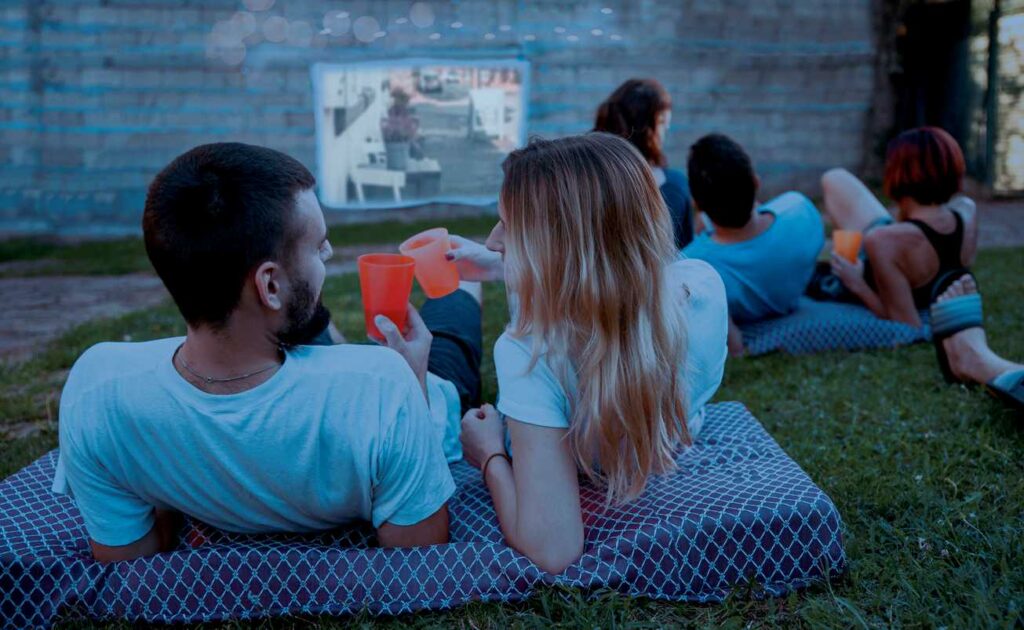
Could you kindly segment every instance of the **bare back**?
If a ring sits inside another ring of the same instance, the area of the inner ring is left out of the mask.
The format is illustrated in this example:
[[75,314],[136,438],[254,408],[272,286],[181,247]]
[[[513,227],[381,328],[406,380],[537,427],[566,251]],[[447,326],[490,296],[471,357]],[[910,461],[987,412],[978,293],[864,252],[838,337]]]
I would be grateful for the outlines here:
[[[869,246],[874,253],[875,263],[872,267],[877,273],[886,268],[878,258],[889,258],[895,264],[887,268],[896,268],[904,277],[914,294],[914,300],[918,307],[925,305],[931,285],[946,268],[971,266],[976,256],[978,227],[976,205],[967,197],[957,197],[946,206],[947,211],[924,220],[918,220],[923,226],[911,221],[905,221],[877,228],[868,234]],[[936,241],[949,241],[959,228],[962,235],[954,246],[960,251],[950,260],[943,260],[953,245],[940,252],[936,247]],[[868,282],[878,286],[884,284],[884,278],[868,277]],[[928,231],[933,232],[930,239]]]

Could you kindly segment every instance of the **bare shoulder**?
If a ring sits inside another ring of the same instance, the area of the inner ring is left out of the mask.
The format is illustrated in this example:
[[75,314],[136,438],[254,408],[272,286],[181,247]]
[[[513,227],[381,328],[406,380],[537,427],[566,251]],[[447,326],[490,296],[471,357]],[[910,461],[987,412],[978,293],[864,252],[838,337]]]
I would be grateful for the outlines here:
[[926,240],[921,230],[909,223],[899,222],[872,230],[864,236],[864,244],[866,249],[876,248],[880,249],[894,247],[902,247]]

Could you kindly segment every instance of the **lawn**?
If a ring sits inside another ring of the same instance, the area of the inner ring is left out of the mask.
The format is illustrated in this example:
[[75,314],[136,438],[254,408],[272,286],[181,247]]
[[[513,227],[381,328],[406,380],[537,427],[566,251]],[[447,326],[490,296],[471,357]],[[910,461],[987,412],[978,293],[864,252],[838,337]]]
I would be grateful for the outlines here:
[[[0,263],[18,263],[14,268],[0,268],[0,277],[70,274],[81,275],[99,275],[122,274],[152,271],[141,237],[134,237],[74,242],[29,237],[0,241]],[[329,239],[336,249],[357,245],[385,243],[397,249],[396,235],[409,235],[437,226],[438,219],[423,219],[414,221],[390,221],[330,226]],[[444,223],[452,233],[482,236],[487,234],[496,221],[493,215],[446,218]]]
[[[849,570],[842,579],[782,598],[764,601],[749,598],[744,587],[723,605],[701,606],[631,599],[613,594],[549,589],[518,605],[476,604],[450,611],[390,619],[289,618],[285,624],[335,626],[350,622],[375,626],[548,627],[647,627],[665,625],[856,627],[1020,627],[1024,622],[1024,422],[977,389],[943,384],[930,345],[902,349],[796,357],[778,355],[731,361],[717,400],[742,400],[778,442],[834,500],[844,520]],[[99,340],[140,340],[182,333],[184,329],[171,305],[113,319],[84,323],[25,363],[0,368],[0,425],[50,419],[50,429],[30,437],[0,443],[0,476],[8,475],[56,445],[54,426],[58,390],[68,368],[81,351]],[[1024,305],[1019,274],[1024,267],[1024,248],[982,251],[976,268],[985,301],[987,327],[994,349],[1012,358],[1024,359]],[[343,332],[352,339],[364,338],[355,277],[330,278],[324,296]],[[486,290],[486,347],[490,348],[505,322],[503,287],[494,284]],[[485,370],[486,396],[494,398],[494,371],[488,355]]]

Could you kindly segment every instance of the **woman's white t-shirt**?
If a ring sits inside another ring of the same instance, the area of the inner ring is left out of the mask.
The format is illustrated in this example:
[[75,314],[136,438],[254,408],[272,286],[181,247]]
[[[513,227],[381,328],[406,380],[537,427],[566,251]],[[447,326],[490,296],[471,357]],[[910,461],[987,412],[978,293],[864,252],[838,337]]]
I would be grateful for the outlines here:
[[[691,435],[696,437],[703,423],[704,407],[717,390],[722,380],[727,354],[728,314],[724,285],[718,273],[707,263],[694,259],[683,259],[668,266],[668,280],[674,288],[685,317],[687,332],[687,346],[685,362],[681,362],[680,371],[686,387],[687,423]],[[497,410],[520,422],[552,428],[569,428],[570,398],[542,353],[531,370],[530,363],[532,355],[530,338],[516,338],[506,331],[495,344],[494,353],[499,391]]]

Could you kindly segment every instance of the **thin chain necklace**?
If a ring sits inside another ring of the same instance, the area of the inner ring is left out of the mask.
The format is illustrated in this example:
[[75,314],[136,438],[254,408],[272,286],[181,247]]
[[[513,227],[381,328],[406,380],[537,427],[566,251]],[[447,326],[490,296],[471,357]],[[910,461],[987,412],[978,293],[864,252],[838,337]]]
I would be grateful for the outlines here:
[[182,365],[190,374],[208,384],[223,383],[233,382],[246,379],[261,374],[280,366],[279,362],[253,372],[234,377],[226,378],[216,378],[205,376],[195,371],[179,353],[183,344],[176,349],[173,357],[178,359]]

